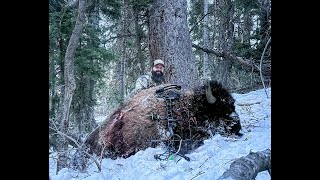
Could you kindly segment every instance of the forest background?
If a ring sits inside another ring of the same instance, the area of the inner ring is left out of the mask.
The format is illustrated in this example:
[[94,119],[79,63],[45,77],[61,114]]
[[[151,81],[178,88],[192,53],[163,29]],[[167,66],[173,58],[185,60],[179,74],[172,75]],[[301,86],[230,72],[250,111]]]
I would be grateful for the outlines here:
[[121,104],[133,88],[136,79],[150,70],[154,59],[161,58],[166,64],[165,72],[166,82],[180,84],[184,88],[191,88],[197,85],[205,79],[216,79],[232,92],[237,93],[244,93],[253,90],[271,86],[271,0],[165,0],[161,1],[141,0],[49,0],[49,149],[60,152],[59,157],[58,170],[68,166],[68,146],[76,146],[73,140],[79,140],[100,124],[117,106]]

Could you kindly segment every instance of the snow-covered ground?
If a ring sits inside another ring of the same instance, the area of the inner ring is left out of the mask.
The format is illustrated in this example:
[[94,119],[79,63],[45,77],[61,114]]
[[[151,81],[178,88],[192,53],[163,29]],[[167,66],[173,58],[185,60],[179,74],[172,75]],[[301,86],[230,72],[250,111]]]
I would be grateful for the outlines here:
[[[109,159],[102,159],[101,164],[102,169],[100,173],[95,163],[91,162],[86,172],[82,173],[66,168],[59,171],[57,175],[55,174],[56,170],[56,162],[57,154],[52,152],[49,156],[49,175],[52,180],[76,180],[80,179],[87,180],[154,180],[214,180],[221,176],[229,167],[232,162],[238,158],[248,155],[250,151],[255,152],[267,149],[271,149],[271,87],[266,90],[262,89],[250,92],[246,94],[232,94],[236,101],[236,110],[239,115],[242,126],[242,132],[244,135],[240,138],[223,137],[217,134],[204,142],[204,145],[198,148],[191,153],[186,155],[192,160],[188,161],[176,155],[173,160],[163,161],[158,161],[154,159],[154,155],[164,153],[165,149],[160,147],[156,148],[149,148],[143,151],[140,151],[127,159],[119,158],[115,160]],[[255,180],[271,180],[269,172],[265,171],[259,173]]]

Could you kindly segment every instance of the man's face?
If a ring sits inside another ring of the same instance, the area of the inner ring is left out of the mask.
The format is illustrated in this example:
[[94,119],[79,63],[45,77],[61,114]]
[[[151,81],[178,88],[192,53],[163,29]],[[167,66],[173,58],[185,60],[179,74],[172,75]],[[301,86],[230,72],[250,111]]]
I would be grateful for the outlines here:
[[154,66],[153,65],[152,71],[156,72],[156,74],[163,74],[164,70],[164,66],[162,64],[158,64]]
[[158,64],[154,66],[153,65],[152,72],[152,77],[151,77],[157,84],[161,84],[159,83],[164,82],[164,78],[163,74],[164,70],[164,66],[162,64]]

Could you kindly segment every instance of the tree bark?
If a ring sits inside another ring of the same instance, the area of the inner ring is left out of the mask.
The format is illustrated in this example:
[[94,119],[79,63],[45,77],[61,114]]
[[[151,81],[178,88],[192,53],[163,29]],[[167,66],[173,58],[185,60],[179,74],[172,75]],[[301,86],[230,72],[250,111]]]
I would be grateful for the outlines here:
[[[203,14],[205,17],[204,16],[203,27],[203,46],[206,48],[208,48],[208,16],[205,15],[208,13],[208,0],[204,0],[203,3],[204,7],[203,11],[204,10]],[[203,66],[203,79],[208,79],[209,75],[208,66],[209,66],[208,59],[208,53],[206,52],[202,52],[204,53]]]
[[[83,30],[85,23],[85,16],[86,4],[86,0],[79,0],[78,16],[76,22],[75,26],[68,44],[65,56],[64,73],[64,93],[62,99],[62,104],[60,104],[58,116],[58,122],[60,122],[60,131],[67,134],[68,130],[69,120],[69,112],[73,94],[76,87],[74,76],[74,62],[76,50],[79,44],[79,40]],[[58,156],[57,169],[56,174],[63,168],[67,167],[68,165],[67,151],[68,145],[67,140],[64,136],[60,136],[58,140],[59,141],[58,146]]]
[[[75,106],[74,111],[75,122],[77,122],[78,130],[79,134],[87,133],[92,131],[96,124],[94,117],[94,100],[95,96],[94,91],[96,80],[92,76],[91,72],[84,70],[82,68],[77,70],[78,77],[76,80],[77,88],[74,95],[73,99],[73,106]],[[94,30],[98,30],[99,26],[99,5],[97,1],[92,7],[92,11],[87,10],[88,12],[88,20],[90,25]],[[95,37],[93,37],[81,46],[85,47],[99,48],[99,43]],[[91,68],[95,66],[95,61],[94,57],[89,57],[87,62],[88,62],[85,66]]]
[[[125,84],[125,80],[126,74],[125,76],[127,53],[126,54],[127,46],[127,40],[124,36],[121,40],[122,47],[121,48],[121,53],[120,72],[120,98],[121,104],[124,100],[124,99],[126,92]],[[123,7],[121,11],[122,11],[122,19],[121,32],[124,33],[126,33],[128,30],[128,22],[127,18],[128,4],[127,0],[123,0]]]
[[165,70],[165,79],[167,83],[179,84],[184,88],[189,88],[197,85],[199,77],[194,55],[192,51],[191,40],[187,23],[187,0],[165,0],[161,1],[153,1],[153,2],[150,8],[149,31],[149,48],[152,61],[158,58],[163,59],[166,65]]
[[247,156],[243,157],[240,158],[232,163],[231,164],[229,169],[223,173],[223,175],[218,178],[218,180],[222,180],[226,179],[231,180],[254,180],[257,175],[260,172],[268,170],[268,171],[271,177],[271,151],[270,149],[266,149],[266,150],[258,152],[250,152]]
[[144,58],[143,59],[142,46],[142,37],[143,33],[141,28],[139,24],[139,6],[134,6],[133,9],[134,16],[134,20],[136,35],[136,39],[137,55],[137,63],[138,61],[140,65],[139,70],[140,72],[137,74],[141,75],[145,73],[145,66],[146,62]]
[[[94,86],[96,82],[94,79],[87,74],[83,72],[82,72],[77,81],[77,88],[76,92],[77,96],[75,95],[74,95],[73,99],[73,104],[74,108],[73,111],[74,115],[73,116],[74,120],[77,124],[79,134],[84,134],[92,131],[95,126],[97,125],[94,118]],[[93,63],[93,60],[91,60],[90,63]]]
[[[220,23],[219,25],[221,34],[220,39],[221,47],[222,51],[224,54],[228,54],[231,50],[231,49],[233,42],[233,24],[231,21],[234,14],[234,7],[231,1],[232,0],[223,0],[219,1],[219,7],[221,11],[220,16]],[[232,65],[231,63],[231,59],[230,59],[226,56],[220,61],[219,62],[217,72],[218,70],[217,79],[226,87],[230,87],[230,74]]]
[[49,102],[49,114],[50,116],[48,117],[53,117],[50,115],[56,114],[54,113],[55,111],[55,101],[53,99],[56,95],[55,89],[56,87],[55,85],[56,79],[55,64],[55,60],[53,59],[49,61],[50,65],[49,63],[49,97],[50,95]]
[[250,9],[246,8],[244,9],[243,18],[243,42],[241,43],[248,44],[249,46],[250,42],[250,36],[251,26],[252,20],[250,14]]

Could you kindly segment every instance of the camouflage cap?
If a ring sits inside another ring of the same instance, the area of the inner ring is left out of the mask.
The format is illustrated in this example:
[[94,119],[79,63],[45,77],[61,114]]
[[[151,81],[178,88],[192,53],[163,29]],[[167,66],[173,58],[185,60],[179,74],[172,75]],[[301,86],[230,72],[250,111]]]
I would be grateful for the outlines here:
[[157,65],[158,64],[162,64],[164,67],[164,62],[160,59],[156,59],[153,64],[153,66]]

